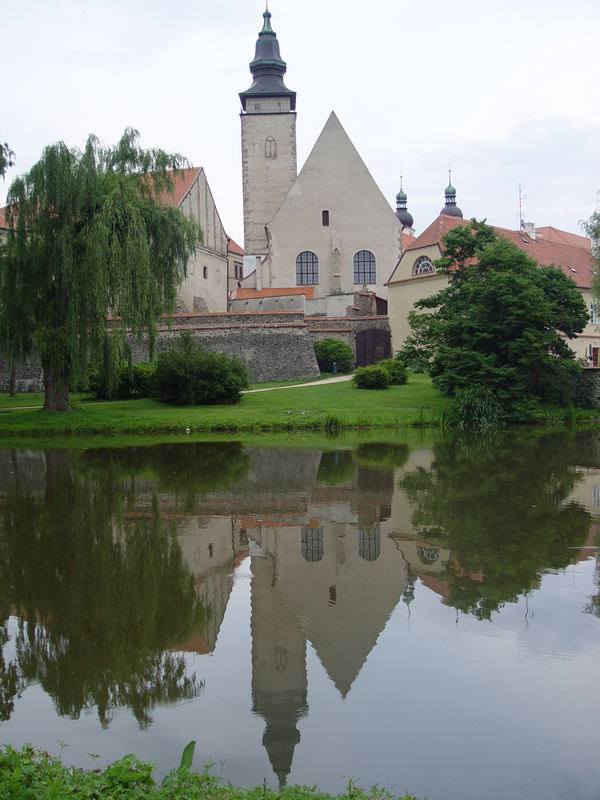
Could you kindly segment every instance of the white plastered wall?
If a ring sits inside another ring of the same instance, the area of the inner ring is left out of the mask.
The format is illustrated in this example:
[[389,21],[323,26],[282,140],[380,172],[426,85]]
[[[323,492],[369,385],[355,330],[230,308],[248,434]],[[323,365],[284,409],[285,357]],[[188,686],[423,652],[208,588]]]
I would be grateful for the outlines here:
[[[313,251],[319,259],[319,283],[315,287],[315,297],[338,293],[348,293],[360,288],[360,283],[354,283],[353,256],[360,250],[370,250],[376,258],[376,282],[367,286],[381,297],[388,297],[385,286],[400,255],[401,243],[401,225],[336,116],[332,113],[292,188],[268,226],[270,245],[269,255],[262,266],[263,286],[283,287],[296,285],[296,256],[303,250]],[[329,226],[322,225],[322,211],[329,211]]]

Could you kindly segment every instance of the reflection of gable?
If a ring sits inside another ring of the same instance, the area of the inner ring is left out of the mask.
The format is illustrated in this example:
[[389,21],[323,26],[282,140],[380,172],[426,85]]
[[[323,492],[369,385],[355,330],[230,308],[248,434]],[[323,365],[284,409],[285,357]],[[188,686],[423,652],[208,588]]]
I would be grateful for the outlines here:
[[323,521],[321,525],[322,535],[322,555],[318,560],[308,561],[302,556],[302,526],[292,529],[262,529],[259,542],[263,551],[275,559],[276,588],[283,602],[292,612],[306,638],[310,641],[327,673],[343,696],[347,694],[408,584],[407,564],[382,529],[380,536],[380,552],[374,561],[368,561],[359,554],[359,539],[361,529],[358,525]]

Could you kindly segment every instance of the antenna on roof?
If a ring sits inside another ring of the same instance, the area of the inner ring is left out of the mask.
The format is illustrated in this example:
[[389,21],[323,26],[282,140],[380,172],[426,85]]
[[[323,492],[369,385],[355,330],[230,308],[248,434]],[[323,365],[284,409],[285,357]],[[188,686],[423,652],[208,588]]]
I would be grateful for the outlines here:
[[523,217],[523,200],[527,199],[527,197],[523,190],[523,185],[519,182],[518,187],[518,198],[519,220],[519,226],[522,231],[525,227],[525,223]]

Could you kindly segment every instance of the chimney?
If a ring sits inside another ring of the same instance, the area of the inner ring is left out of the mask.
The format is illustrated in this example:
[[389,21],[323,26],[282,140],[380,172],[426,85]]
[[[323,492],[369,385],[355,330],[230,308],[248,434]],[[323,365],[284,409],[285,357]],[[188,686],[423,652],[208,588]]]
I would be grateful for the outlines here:
[[536,234],[535,223],[529,222],[524,222],[524,231],[534,242],[536,239]]

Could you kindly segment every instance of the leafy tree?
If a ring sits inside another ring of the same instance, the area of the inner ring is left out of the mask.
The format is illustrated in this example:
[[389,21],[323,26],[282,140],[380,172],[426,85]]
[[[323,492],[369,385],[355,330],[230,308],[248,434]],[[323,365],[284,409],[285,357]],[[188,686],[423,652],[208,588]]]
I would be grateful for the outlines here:
[[539,268],[534,260],[508,240],[500,237],[486,223],[474,221],[467,226],[455,228],[443,237],[444,255],[437,263],[437,268],[449,276],[449,285],[432,296],[419,300],[409,316],[412,332],[399,355],[405,364],[428,362],[430,375],[438,388],[449,396],[468,386],[479,384],[491,390],[508,415],[514,414],[519,402],[544,401],[566,403],[571,399],[575,377],[579,370],[574,354],[566,341],[582,331],[587,321],[585,304],[574,282],[555,267]]
[[[592,239],[592,255],[600,267],[600,205],[593,213],[588,220],[580,223],[585,233]],[[593,288],[596,297],[600,299],[600,282],[596,276]]]
[[[39,162],[24,176],[13,181],[8,194],[9,236],[0,263],[0,346],[10,358],[27,356],[35,346],[44,368],[45,410],[68,410],[69,381],[78,382],[91,358],[101,361],[107,348],[116,349],[109,339],[122,339],[127,327],[137,335],[148,332],[153,347],[156,319],[174,306],[177,287],[186,275],[186,264],[201,233],[194,222],[179,210],[158,201],[173,189],[172,175],[185,163],[182,156],[140,149],[137,130],[128,129],[115,147],[104,147],[91,135],[83,151],[69,148],[62,142],[46,147]],[[107,311],[120,318],[109,338],[106,334]]]
[[14,153],[6,142],[2,143],[0,140],[0,177],[4,178],[7,168],[8,168],[14,165]]

